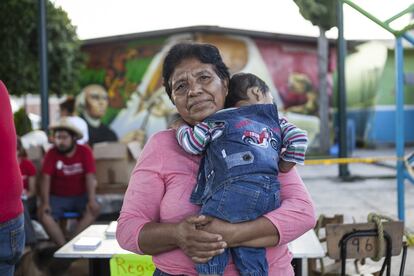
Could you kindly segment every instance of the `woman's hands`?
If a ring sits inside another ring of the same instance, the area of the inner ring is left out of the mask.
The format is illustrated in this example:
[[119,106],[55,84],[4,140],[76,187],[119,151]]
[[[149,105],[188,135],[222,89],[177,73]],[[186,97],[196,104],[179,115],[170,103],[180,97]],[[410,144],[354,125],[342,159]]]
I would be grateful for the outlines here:
[[277,245],[279,241],[279,233],[278,231],[271,221],[264,217],[260,217],[254,220],[238,223],[231,223],[212,217],[200,216],[201,219],[197,225],[197,229],[209,232],[210,233],[216,233],[222,236],[224,242],[226,242],[228,247],[236,247],[240,246],[255,247],[269,247]]
[[177,223],[160,223],[150,222],[144,225],[138,238],[139,247],[145,254],[154,255],[179,248],[196,263],[201,263],[206,262],[215,256],[222,253],[225,248],[238,246],[261,247],[267,247],[274,246],[278,243],[279,239],[278,231],[272,223],[266,218],[260,217],[256,220],[233,224],[219,219],[202,215],[200,216],[190,216]]
[[204,230],[203,227],[211,222],[211,219],[204,216],[191,216],[177,224],[176,231],[176,238],[177,244],[184,252],[188,256],[196,263],[202,263],[206,262],[216,255],[221,254],[227,246],[227,243],[223,239],[222,235],[210,233]]
[[211,233],[218,233],[222,238],[228,245],[228,247],[233,247],[236,245],[232,244],[229,244],[229,242],[234,242],[235,236],[235,232],[237,228],[237,225],[225,221],[217,218],[201,215],[197,224],[197,228],[198,230],[202,230]]
[[207,218],[204,216],[190,216],[177,223],[160,223],[152,222],[146,223],[140,232],[138,239],[139,246],[142,252],[149,255],[154,255],[179,248],[196,263],[201,263],[206,262],[216,255],[221,254],[227,245],[220,234],[210,233],[200,229],[196,226],[206,224]]

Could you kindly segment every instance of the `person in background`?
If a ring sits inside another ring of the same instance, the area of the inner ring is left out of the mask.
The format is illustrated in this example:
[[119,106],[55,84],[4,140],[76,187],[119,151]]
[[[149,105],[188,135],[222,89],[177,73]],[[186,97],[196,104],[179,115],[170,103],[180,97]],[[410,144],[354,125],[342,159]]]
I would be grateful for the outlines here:
[[[273,102],[273,98],[266,83],[255,75],[246,73],[237,73],[230,79],[229,90],[225,104],[226,108],[215,113],[193,127],[188,125],[184,122],[177,130],[177,140],[180,145],[187,153],[199,155],[204,153],[197,179],[197,183],[190,198],[192,203],[201,205],[201,214],[216,217],[234,223],[255,219],[275,209],[280,206],[280,183],[278,179],[279,172],[288,172],[296,163],[303,164],[307,143],[306,132],[289,123],[285,120],[279,119],[277,108]],[[265,248],[238,247],[230,249],[215,257],[205,264],[198,264],[196,268],[200,275],[222,275],[231,253],[241,275],[268,275],[268,266],[265,254]]]
[[[157,132],[148,140],[132,173],[118,221],[116,236],[121,247],[134,253],[151,255],[156,268],[154,275],[158,276],[179,275],[198,275],[193,264],[206,262],[226,249],[240,246],[253,247],[266,247],[266,255],[269,268],[269,275],[293,276],[294,272],[291,264],[292,256],[288,249],[287,244],[315,226],[316,219],[314,205],[302,181],[295,168],[286,173],[279,174],[281,207],[253,220],[234,224],[215,218],[197,215],[200,210],[199,206],[190,203],[189,199],[194,187],[201,158],[187,153],[180,147],[175,137],[177,132],[173,129]],[[165,58],[163,65],[163,79],[166,92],[176,107],[178,112],[186,123],[193,126],[223,108],[228,90],[230,75],[216,46],[208,44],[181,43],[172,47]],[[234,276],[239,274],[234,264],[234,260],[230,259],[224,271],[225,276]]]
[[103,86],[96,84],[90,84],[83,88],[81,92],[77,97],[76,104],[76,108],[79,113],[83,119],[85,119],[88,125],[89,135],[89,144],[92,145],[96,143],[108,141],[117,141],[118,138],[114,131],[107,126],[102,123],[101,119],[105,115],[108,105],[108,97],[107,92]]
[[40,204],[38,210],[38,217],[51,239],[59,246],[64,245],[66,241],[64,233],[57,222],[64,217],[65,212],[75,212],[80,215],[80,219],[76,227],[74,235],[78,233],[94,222],[99,213],[100,207],[95,198],[97,184],[95,174],[95,163],[92,151],[89,146],[80,145],[75,142],[82,137],[82,132],[63,117],[58,123],[49,127],[52,135],[54,145],[46,154],[43,161],[42,172],[42,181],[40,187]]
[[23,252],[25,241],[23,207],[21,197],[23,189],[22,180],[16,155],[17,142],[17,138],[9,96],[7,89],[3,82],[0,79],[0,101],[1,105],[0,112],[0,170],[1,174],[0,187],[0,275],[5,276],[10,276],[14,275],[15,266]]
[[82,132],[83,136],[82,138],[77,140],[77,143],[82,145],[88,143],[89,139],[89,135],[88,126],[85,120],[79,116],[75,115],[75,100],[73,96],[67,96],[65,100],[64,101],[60,103],[60,117],[62,118],[64,117],[75,126]]
[[22,144],[20,137],[17,137],[17,159],[19,163],[19,166],[22,177],[23,185],[23,192],[22,197],[26,200],[27,204],[28,211],[31,217],[34,217],[36,213],[36,169],[33,163],[27,158],[27,154]]
[[25,245],[34,245],[37,241],[36,236],[34,228],[32,224],[32,219],[36,219],[37,202],[36,191],[36,168],[32,162],[32,161],[27,158],[27,154],[24,148],[20,137],[17,137],[17,159],[18,161],[23,183],[23,187],[22,200],[24,208],[24,219],[25,241]]

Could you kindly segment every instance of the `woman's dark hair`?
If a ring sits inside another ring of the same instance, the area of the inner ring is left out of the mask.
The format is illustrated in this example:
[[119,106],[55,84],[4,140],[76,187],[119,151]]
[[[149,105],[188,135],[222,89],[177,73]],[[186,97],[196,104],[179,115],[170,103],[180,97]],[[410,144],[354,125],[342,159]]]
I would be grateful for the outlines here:
[[231,77],[229,84],[229,89],[228,94],[226,98],[225,105],[226,108],[230,107],[234,107],[236,103],[242,100],[248,100],[249,98],[247,94],[247,90],[253,87],[257,87],[264,95],[269,92],[269,88],[265,82],[255,75],[250,73],[237,73]]
[[202,63],[208,64],[212,64],[216,73],[220,79],[225,80],[229,80],[230,76],[227,66],[224,63],[217,47],[213,45],[209,44],[193,43],[180,43],[173,46],[169,51],[164,60],[162,76],[163,76],[163,84],[168,95],[171,99],[172,90],[170,80],[170,78],[174,71],[177,65],[178,65],[184,60],[190,58],[196,58]]

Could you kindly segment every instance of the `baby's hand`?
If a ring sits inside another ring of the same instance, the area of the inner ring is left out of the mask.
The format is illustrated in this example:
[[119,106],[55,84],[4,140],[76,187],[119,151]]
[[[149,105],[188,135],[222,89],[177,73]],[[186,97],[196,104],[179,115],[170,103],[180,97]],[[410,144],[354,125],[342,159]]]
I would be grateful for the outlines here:
[[284,159],[280,159],[279,164],[279,171],[283,173],[286,173],[290,171],[296,164],[296,163],[283,160]]

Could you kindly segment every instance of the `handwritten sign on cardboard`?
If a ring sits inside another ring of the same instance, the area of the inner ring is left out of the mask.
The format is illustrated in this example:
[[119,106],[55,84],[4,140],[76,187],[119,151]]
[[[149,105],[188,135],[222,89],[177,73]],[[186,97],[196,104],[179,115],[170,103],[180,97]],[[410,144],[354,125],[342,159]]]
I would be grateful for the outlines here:
[[152,261],[152,257],[147,255],[127,254],[115,254],[110,260],[110,268],[111,276],[152,276],[154,271],[155,271],[155,267]]

